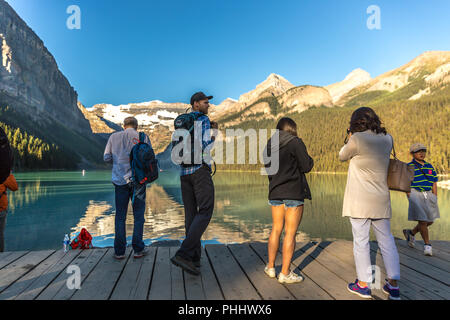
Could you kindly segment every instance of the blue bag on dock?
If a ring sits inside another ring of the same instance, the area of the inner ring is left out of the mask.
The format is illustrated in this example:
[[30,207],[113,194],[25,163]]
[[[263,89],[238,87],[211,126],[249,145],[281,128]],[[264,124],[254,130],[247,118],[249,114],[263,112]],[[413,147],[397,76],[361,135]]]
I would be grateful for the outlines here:
[[158,179],[159,173],[158,162],[155,155],[154,151],[150,145],[144,142],[145,140],[145,135],[142,131],[139,134],[139,141],[132,149],[130,155],[130,161],[132,173],[133,180],[137,183],[142,184],[150,183]]

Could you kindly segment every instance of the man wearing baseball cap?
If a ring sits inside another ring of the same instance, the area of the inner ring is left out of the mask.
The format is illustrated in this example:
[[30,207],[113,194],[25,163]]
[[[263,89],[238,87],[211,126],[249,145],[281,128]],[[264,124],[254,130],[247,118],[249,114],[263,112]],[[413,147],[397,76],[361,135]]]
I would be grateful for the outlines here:
[[218,124],[210,121],[207,115],[210,106],[209,101],[214,96],[207,96],[202,92],[198,92],[191,96],[190,103],[197,122],[201,122],[201,133],[202,141],[198,144],[202,146],[202,163],[185,166],[181,167],[180,177],[182,196],[185,212],[185,220],[186,236],[175,256],[171,258],[171,262],[175,265],[180,267],[187,272],[194,275],[200,275],[201,242],[201,238],[209,224],[214,210],[214,186],[211,174],[211,166],[205,159],[210,159],[207,154],[208,146],[213,143],[214,139],[211,135],[210,129],[218,129]]
[[414,229],[404,229],[403,232],[410,248],[415,246],[415,235],[419,231],[424,241],[424,255],[432,256],[432,247],[429,238],[428,227],[433,224],[434,220],[440,217],[437,201],[437,184],[438,178],[435,170],[431,164],[425,161],[427,151],[427,147],[421,143],[414,143],[409,149],[413,159],[409,164],[413,168],[415,173],[413,181],[411,185],[411,193],[407,194],[409,201],[408,220],[418,222]]

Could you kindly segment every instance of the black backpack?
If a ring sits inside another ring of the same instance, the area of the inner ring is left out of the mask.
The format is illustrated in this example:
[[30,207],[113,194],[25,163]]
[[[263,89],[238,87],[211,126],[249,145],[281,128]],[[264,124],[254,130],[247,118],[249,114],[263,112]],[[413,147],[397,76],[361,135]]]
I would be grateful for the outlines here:
[[149,144],[145,143],[145,135],[142,131],[139,134],[139,141],[132,149],[130,153],[130,165],[131,167],[133,180],[137,183],[142,184],[140,185],[150,183],[158,179],[159,173],[158,161],[156,158],[154,151]]
[[0,126],[0,183],[3,183],[9,176],[12,168],[13,160],[13,154],[6,134],[2,128]]
[[[175,131],[179,129],[183,129],[188,131],[190,136],[191,144],[190,148],[191,152],[190,153],[190,162],[185,164],[182,160],[181,163],[175,163],[185,167],[189,167],[195,165],[194,134],[194,129],[195,121],[197,121],[199,117],[203,115],[203,113],[196,113],[190,112],[192,113],[187,113],[179,115],[174,121],[174,127]],[[173,148],[184,141],[186,137],[182,136],[176,141],[172,141],[172,148]],[[183,148],[179,153],[180,158],[183,158]],[[203,162],[203,149],[202,152],[202,164]]]

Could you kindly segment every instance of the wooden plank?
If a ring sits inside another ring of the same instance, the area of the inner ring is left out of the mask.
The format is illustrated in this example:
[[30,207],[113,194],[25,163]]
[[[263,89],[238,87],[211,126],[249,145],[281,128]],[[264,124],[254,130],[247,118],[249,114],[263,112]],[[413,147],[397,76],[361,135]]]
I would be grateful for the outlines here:
[[[306,275],[303,274],[304,279],[301,283],[297,284],[292,284],[284,285],[291,294],[298,300],[333,300],[334,298],[325,291],[314,282]],[[267,264],[268,260],[268,254],[267,243],[255,242],[250,244],[251,248],[256,252],[265,265]],[[278,274],[281,270],[282,260],[282,256],[278,254],[275,261],[275,267]]]
[[[333,255],[329,251],[325,250],[328,247],[333,243],[329,241],[322,241],[318,243],[318,250],[313,252],[311,256],[330,271],[337,275],[339,277],[343,279],[347,284],[352,282],[356,279],[355,273],[356,271],[354,265],[347,263]],[[373,298],[379,300],[383,300],[387,297],[385,295],[381,290],[381,288],[372,287],[372,294]],[[341,255],[349,256],[353,256],[353,251],[345,250],[341,252]],[[381,283],[384,285],[384,279],[386,278],[386,274],[381,270],[381,276],[383,280]]]
[[217,277],[225,298],[227,300],[260,300],[261,298],[258,294],[253,286],[231,254],[228,248],[224,245],[206,245],[206,251],[211,262],[214,271]]
[[14,252],[0,252],[0,264],[2,260],[13,253]]
[[348,283],[327,269],[312,257],[321,250],[316,243],[309,243],[299,247],[294,255],[292,264],[307,275],[324,290],[337,300],[362,300],[363,298],[349,292],[347,288]]
[[[400,263],[408,267],[409,268],[414,270],[438,281],[448,286],[450,283],[450,273],[440,269],[434,266],[427,263],[411,257],[401,253],[400,253]],[[371,245],[378,247],[375,242],[371,242]]]
[[[436,247],[436,249],[447,253],[450,254],[450,241],[436,240],[431,240],[431,244],[433,247],[433,252]],[[423,241],[419,241],[422,245],[423,247]]]
[[[433,290],[431,289],[435,288],[432,283],[426,284],[423,283],[433,279],[429,279],[418,273],[400,264],[400,271],[401,279],[399,282],[401,297],[405,296],[412,300],[442,300],[442,297]],[[382,270],[386,273],[384,262],[382,262],[382,256],[378,249],[372,247],[373,243],[372,242],[371,247],[372,254],[371,252],[372,259],[376,264]],[[351,251],[353,247],[353,243],[345,241],[341,243],[341,246],[347,246]]]
[[158,247],[157,250],[155,264],[148,299],[151,300],[171,300],[172,295],[171,282],[171,277],[170,273],[172,264],[170,261],[170,247]]
[[397,247],[399,252],[410,257],[426,263],[447,272],[450,268],[450,262],[447,262],[441,259],[435,259],[438,257],[432,256],[434,257],[425,256],[422,251],[420,251],[414,248],[410,248],[406,243],[405,241],[396,241]]
[[265,264],[249,246],[249,244],[237,244],[228,246],[234,257],[244,271],[245,273],[264,300],[296,300],[287,289],[275,279],[270,279],[264,272]]
[[0,294],[0,300],[13,300],[21,293],[29,287],[46,271],[59,261],[65,254],[64,250],[60,250],[55,252],[48,257],[43,261],[37,265],[34,269],[29,272],[5,290]]
[[[356,269],[353,254],[349,255],[348,250],[352,251],[352,246],[351,242],[345,241],[334,241],[323,249],[348,265],[350,270],[354,273],[354,278],[356,278]],[[421,293],[421,288],[413,284],[401,280],[399,281],[400,289],[400,296],[402,300],[409,300],[413,299],[426,300],[433,298],[440,297],[433,295],[425,295]],[[381,285],[384,285],[384,279],[387,278],[386,272],[382,258],[379,253],[374,257],[373,257],[375,264],[380,267],[381,274],[382,278],[383,276]],[[379,298],[383,299],[383,297],[387,299],[387,295],[378,293]],[[318,245],[322,246],[321,244]]]
[[17,252],[10,252],[2,253],[2,258],[0,261],[0,269],[1,269],[28,253],[30,251],[19,251]]
[[[211,270],[211,266],[210,266],[205,253],[204,248],[202,248],[201,266],[200,269],[201,274],[198,276],[193,275],[183,271],[185,292],[186,296],[186,300],[206,300],[207,298],[203,286],[204,281],[206,285],[209,285],[208,281],[214,281],[212,284],[213,286],[215,281],[216,288],[218,288],[218,285]],[[172,256],[175,254],[173,252]]]
[[[450,241],[431,240],[431,242],[433,249],[433,255],[435,252],[441,252],[448,255],[450,254]],[[417,237],[420,237],[420,233],[416,234],[416,238],[415,245],[416,243],[416,248],[420,250],[423,250],[424,245],[424,241],[422,240],[417,240]],[[403,237],[401,240],[406,241]]]
[[[170,263],[171,285],[171,299],[174,300],[186,300],[186,296],[184,287],[184,283],[183,270],[179,267],[176,266],[171,263]],[[169,250],[169,256],[172,257],[175,255],[179,248],[180,247],[170,247]]]
[[55,252],[54,250],[48,250],[44,251],[40,251],[30,252],[26,254],[20,258],[7,265],[7,266],[0,270],[0,293],[7,289],[11,285],[16,281],[36,267],[39,263]]
[[81,250],[70,250],[56,263],[43,272],[36,280],[14,299],[19,300],[32,300],[36,298],[55,278],[59,276],[62,271],[81,253]]
[[195,276],[190,274],[186,272],[183,272],[185,289],[186,296],[186,300],[206,300],[206,297],[203,288],[203,282],[202,275],[198,276]]
[[[75,290],[71,290],[67,288],[67,281],[70,275],[64,271],[59,274],[57,278],[50,283],[36,298],[36,300],[50,300],[54,299],[59,300],[68,300],[73,295]],[[77,266],[81,269],[81,284],[89,273],[94,267],[105,253],[106,253],[107,249],[90,249],[88,250],[82,250],[80,254],[72,261],[70,265]]]
[[[424,285],[424,281],[433,280],[429,279],[418,273],[400,264],[400,271],[401,279],[399,282],[401,297],[405,295],[412,300],[442,300],[441,296],[436,294],[431,288],[434,288],[432,284]],[[371,257],[372,259],[380,269],[386,272],[383,260],[380,251],[372,247],[373,243],[371,245]],[[341,246],[348,246],[351,250],[353,246],[351,242],[343,242]],[[411,277],[414,281],[409,281]]]
[[[396,245],[404,247],[410,249],[410,250],[415,252],[424,256],[423,251],[423,241],[421,245],[417,243],[419,241],[416,241],[416,245],[415,248],[410,248],[407,244],[406,240],[396,238]],[[442,260],[446,263],[450,263],[450,253],[440,250],[433,246],[433,258],[438,258],[438,261]],[[425,257],[428,258],[430,257]]]
[[[406,257],[401,253],[399,254],[400,260],[400,265],[401,277],[400,284],[405,285],[403,284],[408,283],[408,285],[415,284],[420,287],[419,292],[425,295],[433,297],[430,299],[438,300],[443,298],[446,299],[450,299],[450,294],[448,286],[441,283],[426,275],[408,267],[401,262]],[[379,250],[376,242],[370,242],[371,251],[376,252],[381,258],[380,250]]]
[[[201,276],[204,295],[206,300],[225,300],[223,295],[209,259],[205,249],[202,246],[201,266],[200,270],[201,272]],[[187,278],[185,274],[185,284]]]
[[111,296],[110,300],[146,300],[150,285],[154,264],[156,253],[156,247],[150,247],[147,255],[139,259],[130,258],[127,263],[121,276]]
[[123,270],[132,251],[131,247],[127,247],[125,254],[126,259],[118,260],[114,258],[114,249],[112,248],[106,252],[98,263],[81,284],[81,289],[75,291],[70,300],[107,300],[112,292]]

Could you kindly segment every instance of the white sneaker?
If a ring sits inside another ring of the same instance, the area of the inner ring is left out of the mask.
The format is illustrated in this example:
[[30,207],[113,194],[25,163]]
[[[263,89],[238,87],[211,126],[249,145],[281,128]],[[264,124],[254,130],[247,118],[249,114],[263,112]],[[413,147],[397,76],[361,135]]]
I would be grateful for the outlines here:
[[424,245],[424,255],[428,256],[432,256],[432,246],[430,245]]
[[269,268],[266,266],[264,270],[264,271],[266,274],[267,275],[271,278],[275,278],[276,276],[275,268]]
[[281,283],[298,283],[303,281],[304,280],[302,276],[298,275],[291,271],[289,275],[284,275],[281,271],[278,278],[278,282]]

